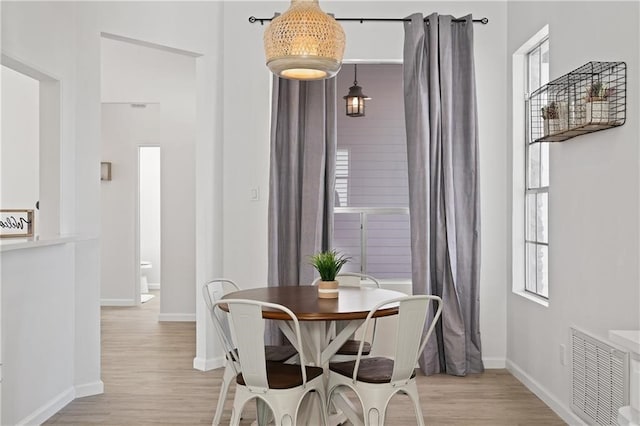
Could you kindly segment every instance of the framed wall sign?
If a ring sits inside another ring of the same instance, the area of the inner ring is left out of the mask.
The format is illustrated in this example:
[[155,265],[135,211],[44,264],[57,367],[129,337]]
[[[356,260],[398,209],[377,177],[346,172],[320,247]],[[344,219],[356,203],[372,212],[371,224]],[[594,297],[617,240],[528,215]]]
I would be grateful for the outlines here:
[[32,237],[34,228],[34,210],[30,209],[0,209],[0,238],[19,238]]

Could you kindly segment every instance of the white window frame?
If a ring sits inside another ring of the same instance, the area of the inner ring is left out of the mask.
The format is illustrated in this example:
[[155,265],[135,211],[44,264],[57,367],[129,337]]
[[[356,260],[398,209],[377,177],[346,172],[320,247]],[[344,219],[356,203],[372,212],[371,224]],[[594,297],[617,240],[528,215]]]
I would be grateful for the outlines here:
[[512,107],[513,111],[512,124],[512,201],[511,253],[512,259],[511,271],[512,292],[548,308],[550,300],[525,290],[526,275],[525,240],[526,211],[525,206],[526,172],[526,153],[527,141],[526,134],[527,130],[525,101],[528,95],[526,92],[528,85],[527,81],[528,77],[527,69],[529,52],[549,37],[549,27],[546,25],[518,49],[512,56]]
[[[548,198],[549,190],[548,175],[546,186],[542,185],[543,172],[542,153],[546,151],[547,162],[546,167],[548,174],[548,161],[549,147],[548,142],[533,142],[531,124],[527,118],[531,118],[531,94],[544,84],[549,83],[548,74],[545,82],[543,80],[540,66],[541,62],[542,47],[546,44],[548,50],[549,41],[548,36],[527,53],[527,75],[532,71],[531,56],[538,51],[538,59],[535,65],[539,67],[538,74],[541,84],[535,87],[530,86],[531,75],[527,76],[528,83],[525,113],[526,132],[525,141],[525,198],[535,195],[536,203],[539,195],[546,195],[547,202],[546,207],[547,225],[548,227],[548,217],[549,205]],[[525,270],[525,291],[543,299],[548,299],[548,261],[549,255],[548,232],[547,228],[547,241],[539,239],[537,215],[534,219],[528,216],[530,212],[527,206],[527,200],[525,200],[525,232]],[[537,249],[546,248],[547,296],[542,291],[538,286],[538,272],[540,268]],[[529,180],[529,173],[531,149],[536,143],[539,151],[538,178],[537,185]],[[535,250],[536,263],[530,264],[528,253],[529,248]],[[527,236],[533,221],[534,234],[531,238]],[[534,284],[528,282],[531,277],[530,269],[534,269]],[[536,205],[536,216],[539,211]]]

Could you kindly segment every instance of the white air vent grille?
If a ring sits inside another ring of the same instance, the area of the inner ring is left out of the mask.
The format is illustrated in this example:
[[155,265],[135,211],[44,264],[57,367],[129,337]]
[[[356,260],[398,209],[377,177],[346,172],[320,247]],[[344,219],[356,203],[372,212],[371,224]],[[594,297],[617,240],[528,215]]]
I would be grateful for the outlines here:
[[584,420],[589,424],[608,425],[617,425],[618,408],[628,405],[628,353],[617,349],[578,330],[572,328],[572,409]]

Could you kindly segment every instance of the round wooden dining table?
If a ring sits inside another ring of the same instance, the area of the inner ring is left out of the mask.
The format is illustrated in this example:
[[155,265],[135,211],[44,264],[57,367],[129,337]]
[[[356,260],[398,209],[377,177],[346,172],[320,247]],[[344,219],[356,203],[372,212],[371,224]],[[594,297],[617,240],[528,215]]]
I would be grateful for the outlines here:
[[[288,286],[256,288],[237,291],[228,294],[222,299],[246,299],[274,303],[285,306],[294,312],[299,321],[325,321],[365,319],[371,309],[382,302],[399,297],[404,296],[404,293],[386,289],[358,287],[339,287],[339,297],[334,299],[323,299],[318,297],[317,287],[305,285],[306,286]],[[381,317],[398,314],[398,305],[394,304],[377,311],[373,317]],[[263,308],[263,317],[268,319],[287,320],[287,315],[280,311],[271,311]]]
[[[372,309],[382,302],[404,296],[406,294],[396,291],[377,288],[343,286],[339,287],[339,297],[334,299],[318,298],[317,286],[288,286],[253,288],[229,293],[222,299],[246,299],[279,304],[287,307],[295,314],[300,324],[305,358],[318,366],[326,367],[329,360],[359,327]],[[290,342],[295,342],[295,335],[287,315],[280,311],[275,311],[263,308],[263,318],[276,320],[278,325]],[[398,304],[391,304],[378,309],[373,316],[377,318],[398,314]],[[335,336],[329,334],[329,325],[335,321],[341,321],[344,326]]]

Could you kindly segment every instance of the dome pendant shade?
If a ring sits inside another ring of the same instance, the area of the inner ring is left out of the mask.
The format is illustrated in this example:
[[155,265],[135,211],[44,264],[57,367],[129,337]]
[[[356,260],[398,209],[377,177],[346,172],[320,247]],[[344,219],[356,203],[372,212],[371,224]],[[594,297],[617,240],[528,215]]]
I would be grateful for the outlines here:
[[345,34],[341,26],[336,20],[325,13],[319,7],[318,0],[292,0],[290,8],[283,14],[273,19],[265,31],[264,36],[264,43],[266,58],[266,64],[273,73],[284,78],[302,80],[319,80],[333,77],[340,69],[345,47]]

